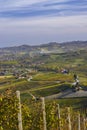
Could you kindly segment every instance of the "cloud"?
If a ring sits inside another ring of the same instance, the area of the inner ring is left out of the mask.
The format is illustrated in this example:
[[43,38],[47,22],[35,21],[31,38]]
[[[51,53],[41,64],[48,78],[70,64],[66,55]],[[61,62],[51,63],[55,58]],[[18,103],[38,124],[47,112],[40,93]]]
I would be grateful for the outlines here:
[[87,13],[87,1],[85,0],[81,1],[83,0],[53,0],[55,1],[51,0],[24,0],[26,1],[22,0],[16,0],[14,1],[9,0],[1,2],[0,17],[12,18],[31,17],[44,16],[59,15],[57,16],[64,15],[75,15],[75,13],[79,15],[81,12],[86,13]]
[[87,29],[87,0],[13,0],[15,1],[9,0],[1,0],[0,3],[0,46],[12,45],[19,44],[27,44],[27,43],[31,44],[35,44],[52,41],[61,41],[86,39]]
[[29,19],[30,18],[16,20],[10,19],[4,19],[0,20],[0,39],[0,44],[2,43],[6,43],[5,46],[6,46],[8,42],[9,46],[16,45],[17,42],[17,45],[24,44],[37,44],[44,43],[52,41],[58,41],[58,42],[69,40],[75,40],[86,39],[87,29],[87,16],[85,15],[79,15],[81,16],[76,16],[58,17],[43,17],[42,20],[39,16],[37,19],[33,18]]

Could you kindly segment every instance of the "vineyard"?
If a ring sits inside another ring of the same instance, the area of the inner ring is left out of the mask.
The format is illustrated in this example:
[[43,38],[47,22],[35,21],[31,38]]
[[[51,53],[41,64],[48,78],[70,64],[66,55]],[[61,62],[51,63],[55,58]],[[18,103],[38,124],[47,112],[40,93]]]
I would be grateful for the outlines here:
[[48,101],[43,98],[39,98],[41,99],[34,101],[36,100],[28,100],[21,103],[20,98],[20,93],[18,90],[16,93],[11,91],[12,90],[7,90],[6,92],[0,95],[0,130],[87,130],[87,126],[86,111],[84,112],[80,109],[75,109],[71,107],[60,107],[60,106],[57,102],[53,101]]

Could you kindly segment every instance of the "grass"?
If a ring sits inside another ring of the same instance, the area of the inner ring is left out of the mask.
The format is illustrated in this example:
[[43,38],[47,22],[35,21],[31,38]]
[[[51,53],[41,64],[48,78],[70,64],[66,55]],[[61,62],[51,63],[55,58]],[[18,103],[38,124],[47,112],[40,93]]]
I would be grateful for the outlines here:
[[70,88],[70,84],[64,83],[66,84],[56,84],[48,86],[47,86],[36,88],[29,89],[22,92],[22,94],[26,94],[30,92],[31,93],[38,97],[39,95],[39,97],[52,95],[55,94],[56,94],[69,88]]
[[81,109],[85,110],[85,109],[87,106],[87,98],[70,98],[68,99],[58,99],[52,100],[52,99],[50,100],[46,100],[47,103],[49,103],[53,101],[58,102],[56,103],[60,104],[60,107],[64,107],[62,108],[67,107],[73,107],[75,109]]
[[1,81],[2,79],[11,78],[14,76],[10,75],[8,76],[0,76]]
[[73,80],[73,75],[69,74],[53,73],[51,72],[48,72],[44,73],[39,73],[33,77],[33,80],[40,81],[40,80],[43,81],[68,81],[72,82]]
[[0,65],[1,64],[2,65],[6,65],[4,66],[9,65],[15,65],[19,63],[15,60],[11,60],[13,61],[1,61]]

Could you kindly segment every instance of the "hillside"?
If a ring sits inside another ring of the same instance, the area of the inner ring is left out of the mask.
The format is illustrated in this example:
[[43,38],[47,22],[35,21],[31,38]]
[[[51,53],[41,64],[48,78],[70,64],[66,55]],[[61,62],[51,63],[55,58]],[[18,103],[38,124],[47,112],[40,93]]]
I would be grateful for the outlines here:
[[[48,96],[50,95],[59,93],[61,91],[68,89],[74,81],[73,76],[75,72],[79,77],[81,84],[86,90],[87,82],[86,78],[87,76],[87,42],[85,41],[72,41],[74,42],[58,43],[52,43],[44,44],[36,46],[32,46],[24,45],[16,47],[1,48],[0,51],[0,91],[4,91],[8,88],[12,88],[15,90],[21,90],[21,91],[25,97],[26,93],[30,91],[37,96]],[[64,75],[63,70],[68,70],[69,74]]]

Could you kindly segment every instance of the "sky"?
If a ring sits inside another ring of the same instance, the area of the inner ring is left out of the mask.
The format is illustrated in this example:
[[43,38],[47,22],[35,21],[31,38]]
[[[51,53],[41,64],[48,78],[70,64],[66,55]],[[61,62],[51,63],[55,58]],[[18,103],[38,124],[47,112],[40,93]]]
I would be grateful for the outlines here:
[[61,42],[72,41],[83,40],[83,41],[87,40],[87,0],[0,0],[0,47],[17,46],[26,44],[29,45],[34,45],[47,43],[52,42]]

